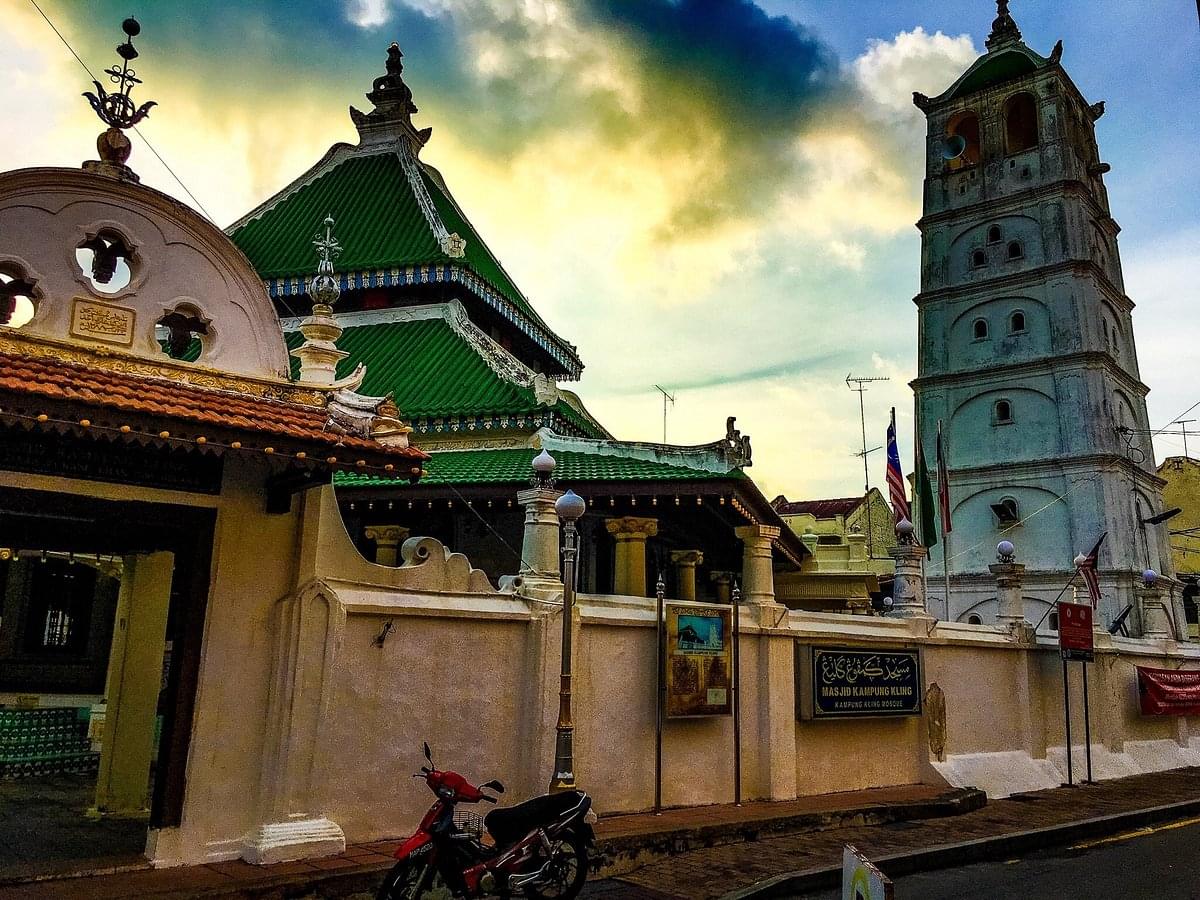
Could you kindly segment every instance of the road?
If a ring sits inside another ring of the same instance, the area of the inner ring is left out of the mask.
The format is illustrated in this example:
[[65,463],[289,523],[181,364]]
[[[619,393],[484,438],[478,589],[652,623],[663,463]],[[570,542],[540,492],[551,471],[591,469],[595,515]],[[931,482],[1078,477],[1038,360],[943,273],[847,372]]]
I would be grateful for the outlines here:
[[[896,880],[894,900],[962,900],[966,898],[987,898],[991,900],[1038,900],[1043,897],[1058,900],[1135,900],[1170,897],[1176,900],[1200,900],[1200,855],[1196,854],[1200,836],[1200,819],[1189,819],[1003,862],[975,864],[959,868],[916,874]],[[795,900],[839,900],[840,894],[836,891],[803,895]]]

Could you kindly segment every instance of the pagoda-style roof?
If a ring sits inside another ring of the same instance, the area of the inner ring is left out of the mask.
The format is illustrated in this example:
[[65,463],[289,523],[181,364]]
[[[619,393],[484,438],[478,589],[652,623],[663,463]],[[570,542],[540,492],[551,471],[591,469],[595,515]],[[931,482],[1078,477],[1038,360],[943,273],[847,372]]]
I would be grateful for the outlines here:
[[[338,378],[349,377],[361,362],[367,369],[360,391],[373,396],[392,395],[405,420],[421,435],[515,432],[531,432],[546,426],[566,434],[605,439],[610,436],[571,393],[560,389],[550,379],[531,370],[472,323],[460,304],[454,303],[344,314],[338,318],[344,329],[338,340],[338,348],[349,355],[338,365]],[[289,348],[298,347],[304,340],[290,320],[284,323]]]
[[336,262],[337,276],[344,291],[436,285],[457,286],[483,309],[471,315],[489,314],[516,330],[546,356],[541,367],[553,377],[577,378],[583,368],[575,347],[558,336],[540,317],[455,201],[440,173],[417,157],[429,131],[417,132],[411,123],[412,99],[400,76],[389,58],[389,75],[376,80],[376,90],[367,96],[380,103],[379,82],[391,78],[399,102],[382,105],[366,115],[350,109],[361,138],[357,145],[335,144],[314,167],[227,229],[264,281],[274,299],[303,295],[316,269],[311,244],[313,231],[328,214],[338,222],[338,238],[344,250]]

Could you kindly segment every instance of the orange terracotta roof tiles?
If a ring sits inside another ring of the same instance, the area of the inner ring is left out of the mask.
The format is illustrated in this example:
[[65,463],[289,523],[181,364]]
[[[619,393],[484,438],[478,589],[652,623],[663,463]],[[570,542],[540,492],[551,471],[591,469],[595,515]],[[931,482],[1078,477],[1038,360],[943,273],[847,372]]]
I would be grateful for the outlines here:
[[422,460],[429,456],[414,447],[387,447],[375,441],[353,436],[339,435],[325,430],[327,415],[323,408],[192,386],[169,381],[112,372],[55,360],[0,353],[0,391],[44,397],[53,401],[82,404],[135,415],[169,418],[189,423],[285,439],[311,446],[316,445],[331,451],[338,446],[360,450],[376,456]]

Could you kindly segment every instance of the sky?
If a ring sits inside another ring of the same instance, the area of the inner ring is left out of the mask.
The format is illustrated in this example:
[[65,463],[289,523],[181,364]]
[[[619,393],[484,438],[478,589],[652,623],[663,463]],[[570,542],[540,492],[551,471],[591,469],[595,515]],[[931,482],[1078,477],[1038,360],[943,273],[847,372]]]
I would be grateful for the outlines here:
[[[139,128],[178,177],[178,182],[135,135],[131,164],[147,183],[198,207],[223,227],[296,178],[335,142],[356,140],[346,106],[370,107],[364,99],[393,39],[401,45],[421,127],[434,128],[422,158],[439,168],[474,224],[551,327],[577,346],[587,368],[577,388],[590,409],[620,439],[662,440],[664,387],[675,395],[666,433],[671,443],[705,443],[722,436],[728,414],[754,439],[754,478],[767,495],[796,499],[853,495],[863,488],[858,398],[845,384],[846,375],[882,377],[865,395],[869,448],[882,445],[889,407],[896,407],[902,455],[912,454],[912,379],[915,375],[920,205],[925,127],[911,93],[940,94],[980,53],[996,9],[990,0],[282,0],[256,3],[233,0],[37,0],[93,72],[112,64],[121,19],[133,12],[141,21],[138,98],[159,102]],[[1200,399],[1197,300],[1200,263],[1200,35],[1193,0],[1012,0],[1011,10],[1031,47],[1047,55],[1057,38],[1064,40],[1063,64],[1088,99],[1108,102],[1098,134],[1130,297],[1152,428],[1166,425]],[[29,0],[0,0],[0,72],[9,127],[0,148],[0,170],[36,165],[76,165],[93,155],[99,124],[80,94],[91,81]],[[1157,458],[1181,453],[1180,436],[1157,438]],[[883,485],[884,457],[871,454],[871,484]]]

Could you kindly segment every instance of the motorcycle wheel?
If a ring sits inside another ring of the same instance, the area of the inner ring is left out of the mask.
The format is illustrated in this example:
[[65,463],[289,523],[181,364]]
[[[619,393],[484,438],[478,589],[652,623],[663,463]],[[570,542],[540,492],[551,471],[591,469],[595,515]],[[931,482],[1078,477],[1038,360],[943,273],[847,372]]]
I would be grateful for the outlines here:
[[449,900],[453,896],[443,883],[439,873],[423,865],[417,864],[410,860],[402,860],[394,865],[385,877],[376,894],[376,900]]
[[554,848],[549,882],[538,886],[530,886],[525,889],[526,896],[535,900],[573,900],[581,891],[586,881],[589,863],[587,847],[580,835],[567,834]]

